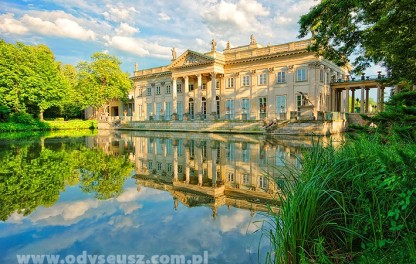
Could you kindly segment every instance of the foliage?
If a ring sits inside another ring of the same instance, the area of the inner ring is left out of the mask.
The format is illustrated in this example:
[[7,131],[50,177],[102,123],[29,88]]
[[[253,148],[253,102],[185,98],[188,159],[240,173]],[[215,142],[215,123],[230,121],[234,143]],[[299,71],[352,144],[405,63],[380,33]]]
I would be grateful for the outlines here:
[[44,111],[52,106],[59,104],[63,96],[63,92],[65,89],[65,84],[64,79],[59,69],[59,65],[55,60],[54,56],[51,50],[45,45],[27,46],[21,43],[11,44],[6,43],[0,39],[0,104],[9,107],[15,112],[27,112],[36,116],[39,115],[41,119]]
[[45,123],[49,126],[51,130],[64,130],[83,129],[96,129],[98,125],[98,124],[97,120],[69,120],[67,121],[45,121]]
[[97,108],[104,107],[104,110],[111,100],[120,99],[125,99],[128,93],[132,88],[132,82],[129,78],[128,73],[123,73],[120,68],[121,62],[114,56],[102,53],[94,53],[91,58],[92,62],[80,62],[77,66],[78,72],[76,82],[76,88],[78,100],[78,104],[84,108],[91,106]]
[[37,139],[30,138],[25,141],[20,138],[17,141],[9,140],[5,148],[0,148],[0,220],[5,221],[15,212],[25,215],[31,214],[38,206],[51,206],[58,200],[60,192],[64,190],[66,186],[79,184],[84,192],[93,193],[100,199],[114,198],[121,193],[126,178],[131,173],[132,165],[126,156],[114,156],[106,154],[100,149],[88,149],[83,146],[85,141],[71,138],[62,139],[58,141],[54,140],[49,144],[47,138]]
[[357,139],[344,145],[338,149],[316,145],[311,151],[306,153],[302,162],[303,168],[297,175],[289,175],[289,179],[293,179],[292,184],[288,180],[288,187],[282,189],[284,199],[280,211],[273,216],[274,230],[269,233],[274,248],[270,258],[272,262],[287,263],[320,262],[318,263],[348,262],[363,250],[375,250],[387,247],[416,232],[416,168],[414,164],[416,153],[416,144],[391,139],[386,146],[383,137],[372,136]]
[[77,160],[77,166],[80,172],[81,189],[85,192],[92,193],[96,193],[96,198],[103,200],[116,197],[121,194],[125,180],[130,174],[132,169],[132,165],[128,159],[128,155],[118,156],[110,156],[99,149],[81,149],[81,153],[75,153]]
[[0,122],[3,121],[4,121],[8,120],[10,112],[11,112],[9,108],[4,106],[0,105]]
[[372,118],[367,118],[374,123],[378,126],[376,130],[382,133],[387,135],[391,134],[415,141],[416,139],[416,91],[407,91],[398,93],[392,96],[389,101],[385,105],[385,111],[379,113]]
[[362,0],[353,1],[349,0],[325,0],[313,7],[308,14],[302,16],[300,20],[300,38],[312,32],[313,43],[311,49],[321,55],[341,65],[347,64],[349,55],[357,55],[354,63],[356,72],[359,73],[363,71],[373,63],[380,63],[389,69],[396,82],[403,78],[416,84],[416,37],[413,31],[416,20],[416,7],[413,0],[376,0],[372,1]]

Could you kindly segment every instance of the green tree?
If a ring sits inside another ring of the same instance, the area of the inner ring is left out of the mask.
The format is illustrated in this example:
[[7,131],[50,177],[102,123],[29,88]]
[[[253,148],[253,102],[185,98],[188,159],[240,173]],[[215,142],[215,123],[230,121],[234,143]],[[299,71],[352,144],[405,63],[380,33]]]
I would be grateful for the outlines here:
[[78,71],[76,88],[80,102],[79,102],[84,108],[89,107],[93,107],[97,109],[101,107],[103,112],[105,112],[109,104],[112,100],[125,99],[130,89],[132,89],[132,82],[129,78],[129,73],[123,73],[120,67],[121,61],[114,56],[102,53],[94,53],[91,58],[91,62],[80,62],[77,66]]
[[65,78],[65,82],[67,83],[65,93],[62,104],[61,109],[62,113],[66,119],[72,118],[80,116],[83,108],[82,107],[76,90],[77,70],[73,65],[69,64],[65,64],[60,67],[61,72]]
[[9,44],[0,39],[0,104],[8,107],[15,112],[28,112],[43,119],[43,112],[50,107],[59,105],[63,96],[63,93],[66,89],[64,80],[54,56],[51,50],[46,45],[28,46],[21,43]]
[[349,55],[357,55],[354,64],[356,73],[362,72],[373,63],[380,63],[391,71],[392,80],[398,82],[403,79],[415,84],[416,80],[416,36],[413,31],[416,23],[416,6],[413,0],[375,0],[371,1],[363,0],[324,0],[312,8],[308,14],[302,16],[300,20],[300,37],[304,37],[312,32],[313,43],[310,49],[340,65],[347,64]]

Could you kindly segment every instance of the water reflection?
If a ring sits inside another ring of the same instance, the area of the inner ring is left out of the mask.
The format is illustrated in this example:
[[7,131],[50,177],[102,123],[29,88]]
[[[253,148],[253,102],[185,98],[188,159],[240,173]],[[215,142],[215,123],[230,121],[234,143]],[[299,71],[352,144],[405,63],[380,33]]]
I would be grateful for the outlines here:
[[266,174],[278,177],[288,163],[299,167],[300,147],[311,145],[311,139],[265,137],[261,136],[214,134],[140,133],[119,133],[101,132],[97,135],[81,135],[77,137],[47,136],[0,140],[0,218],[0,252],[5,252],[0,258],[0,263],[16,263],[16,254],[80,254],[84,249],[93,254],[186,254],[201,254],[206,249],[209,253],[210,263],[256,263],[259,257],[256,253],[266,251],[267,245],[260,243],[259,234],[251,235],[261,224],[262,215],[257,211],[267,211],[266,204],[272,204],[282,182],[276,184]]

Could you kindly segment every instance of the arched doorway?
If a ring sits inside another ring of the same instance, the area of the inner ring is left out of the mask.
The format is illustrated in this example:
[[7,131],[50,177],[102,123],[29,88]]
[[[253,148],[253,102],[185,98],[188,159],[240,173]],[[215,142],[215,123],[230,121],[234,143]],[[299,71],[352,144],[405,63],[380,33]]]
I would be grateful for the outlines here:
[[206,118],[207,105],[206,98],[204,97],[202,97],[202,101],[201,112],[202,116],[201,118],[205,120]]
[[193,121],[194,117],[194,102],[193,98],[189,98],[189,111],[190,119],[192,119]]

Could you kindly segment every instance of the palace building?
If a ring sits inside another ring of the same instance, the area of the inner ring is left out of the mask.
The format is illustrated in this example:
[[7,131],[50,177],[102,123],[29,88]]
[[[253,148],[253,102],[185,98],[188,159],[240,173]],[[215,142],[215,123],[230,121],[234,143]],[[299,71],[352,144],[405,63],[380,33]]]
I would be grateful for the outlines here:
[[289,111],[298,111],[301,105],[306,101],[313,106],[314,115],[319,111],[329,111],[333,108],[330,91],[330,80],[344,79],[347,75],[347,69],[339,67],[334,63],[325,59],[317,57],[314,52],[308,51],[309,40],[305,40],[283,44],[262,46],[258,44],[252,34],[249,45],[235,47],[231,47],[229,41],[223,52],[217,51],[215,39],[211,43],[211,51],[203,53],[187,50],[181,56],[176,56],[176,50],[172,48],[172,59],[169,65],[154,68],[139,70],[136,63],[133,78],[134,84],[134,90],[130,91],[128,103],[114,102],[110,105],[110,116],[130,116],[132,121],[159,120],[252,120],[275,119],[280,120],[289,119]]

